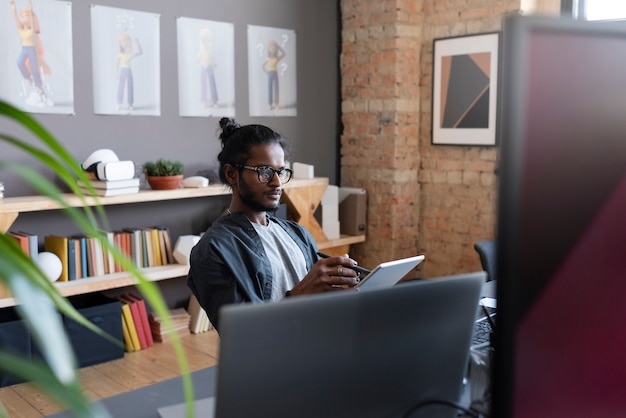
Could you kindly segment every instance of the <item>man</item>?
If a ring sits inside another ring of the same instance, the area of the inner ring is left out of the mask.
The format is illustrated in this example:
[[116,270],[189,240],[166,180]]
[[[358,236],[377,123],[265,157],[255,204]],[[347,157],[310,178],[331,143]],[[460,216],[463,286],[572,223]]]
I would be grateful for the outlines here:
[[270,216],[268,212],[275,210],[280,202],[282,184],[290,181],[292,170],[285,168],[285,154],[286,142],[283,137],[266,126],[258,125],[239,126],[233,119],[222,118],[220,122],[222,149],[218,156],[220,167],[220,180],[231,187],[233,191],[230,205],[225,214],[215,221],[192,250],[190,257],[190,268],[187,283],[214,325],[219,332],[219,310],[221,306],[231,303],[277,301],[285,297],[352,288],[359,280],[357,272],[351,268],[357,264],[346,255],[325,258],[318,260],[316,243],[310,233],[298,223]]

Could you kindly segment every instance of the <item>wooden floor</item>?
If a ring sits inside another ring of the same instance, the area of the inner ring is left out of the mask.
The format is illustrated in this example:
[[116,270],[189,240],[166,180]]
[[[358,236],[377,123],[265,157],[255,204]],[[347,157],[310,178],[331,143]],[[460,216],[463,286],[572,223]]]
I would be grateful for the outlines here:
[[[173,348],[168,342],[156,344],[148,349],[132,353],[125,353],[124,358],[80,369],[79,374],[86,394],[93,400],[98,400],[136,389],[165,380],[179,376],[180,371]],[[0,400],[6,409],[10,418],[32,418],[41,417],[56,413],[65,409],[49,399],[30,383],[23,383],[16,385],[0,388]],[[219,343],[219,336],[214,330],[199,334],[190,334],[182,336],[181,340],[185,350],[191,371],[196,371],[217,364]]]

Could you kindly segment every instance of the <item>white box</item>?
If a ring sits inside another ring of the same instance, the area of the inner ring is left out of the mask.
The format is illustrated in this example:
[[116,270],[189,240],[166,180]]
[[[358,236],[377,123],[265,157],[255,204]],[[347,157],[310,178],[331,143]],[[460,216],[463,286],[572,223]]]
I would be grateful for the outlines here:
[[314,166],[312,165],[296,162],[294,162],[292,167],[293,171],[293,178],[299,178],[310,179],[314,178]]
[[319,206],[315,212],[315,216],[322,228],[326,236],[330,240],[340,238],[339,207],[338,203],[339,201],[339,188],[333,185],[329,185],[326,190],[322,198]]

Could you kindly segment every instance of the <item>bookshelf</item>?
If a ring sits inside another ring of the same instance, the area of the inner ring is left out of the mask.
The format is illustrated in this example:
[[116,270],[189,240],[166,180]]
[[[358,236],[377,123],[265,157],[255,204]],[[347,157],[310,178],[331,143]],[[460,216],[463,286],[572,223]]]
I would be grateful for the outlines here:
[[[349,245],[365,241],[365,235],[353,236],[342,235],[339,239],[329,240],[313,215],[316,210],[328,185],[328,179],[320,177],[311,179],[294,179],[283,186],[283,200],[287,205],[288,217],[298,222],[309,230],[318,243],[319,249],[332,254],[342,254],[348,252]],[[71,207],[95,206],[99,203],[103,206],[126,204],[227,195],[231,193],[230,189],[221,185],[211,185],[205,188],[183,188],[172,190],[141,190],[136,194],[82,199],[72,193],[63,195]],[[6,233],[21,213],[60,210],[60,205],[53,200],[42,196],[23,196],[0,199],[0,232]],[[67,282],[57,282],[56,286],[64,297],[124,287],[136,284],[135,278],[126,273],[115,273],[102,276],[91,277]],[[188,266],[175,264],[141,269],[146,279],[156,281],[185,276],[188,271]],[[13,306],[18,303],[4,288],[0,287],[0,308]]]

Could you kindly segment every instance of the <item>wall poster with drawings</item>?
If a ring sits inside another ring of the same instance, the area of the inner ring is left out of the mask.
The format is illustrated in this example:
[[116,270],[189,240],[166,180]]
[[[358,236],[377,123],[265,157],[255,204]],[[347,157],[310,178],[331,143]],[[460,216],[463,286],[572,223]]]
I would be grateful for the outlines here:
[[160,116],[160,16],[152,13],[103,6],[91,5],[91,12],[94,113],[112,115],[145,115]]
[[297,116],[297,99],[296,44],[296,34],[294,30],[248,25],[247,35],[248,40],[249,111],[251,116]]
[[0,97],[25,112],[53,114],[74,114],[72,23],[72,4],[68,2],[35,0],[10,0],[0,4]]
[[206,116],[221,117],[235,117],[235,81],[234,58],[234,25],[231,23],[183,17],[178,17],[177,22],[178,78],[179,100],[179,116],[198,117]]

